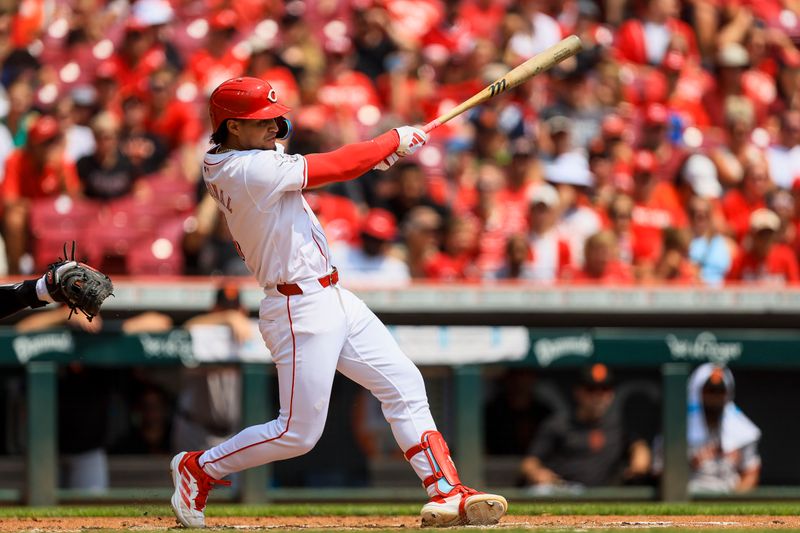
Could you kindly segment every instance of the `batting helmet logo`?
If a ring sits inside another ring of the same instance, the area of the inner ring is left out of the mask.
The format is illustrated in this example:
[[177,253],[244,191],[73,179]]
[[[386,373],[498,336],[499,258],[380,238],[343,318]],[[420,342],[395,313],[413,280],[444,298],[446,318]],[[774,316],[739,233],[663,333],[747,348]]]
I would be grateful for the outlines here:
[[276,92],[274,88],[270,88],[270,89],[267,95],[268,100],[274,103],[277,103],[277,97]]

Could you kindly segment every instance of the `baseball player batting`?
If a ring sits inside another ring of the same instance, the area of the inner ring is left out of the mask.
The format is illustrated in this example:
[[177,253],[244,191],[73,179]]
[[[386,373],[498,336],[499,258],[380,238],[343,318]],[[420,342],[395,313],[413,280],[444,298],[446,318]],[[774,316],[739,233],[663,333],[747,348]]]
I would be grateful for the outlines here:
[[494,525],[507,511],[507,502],[502,496],[478,492],[461,483],[448,448],[431,415],[422,376],[378,318],[355,295],[340,285],[323,228],[303,197],[302,190],[356,178],[371,169],[387,170],[398,158],[415,153],[429,138],[423,130],[409,126],[395,128],[368,141],[351,144],[326,154],[288,155],[276,140],[286,138],[292,129],[285,115],[291,110],[280,103],[277,94],[267,81],[243,76],[223,82],[209,97],[214,147],[204,155],[203,175],[207,188],[226,218],[236,247],[266,294],[260,305],[259,328],[277,369],[281,404],[277,420],[250,427],[209,450],[178,453],[170,463],[175,490],[170,503],[180,523],[187,527],[204,527],[204,509],[209,491],[214,485],[229,484],[221,479],[234,472],[307,453],[320,438],[325,424],[333,379],[336,370],[370,390],[378,399],[396,440],[431,498],[421,509],[423,526]]

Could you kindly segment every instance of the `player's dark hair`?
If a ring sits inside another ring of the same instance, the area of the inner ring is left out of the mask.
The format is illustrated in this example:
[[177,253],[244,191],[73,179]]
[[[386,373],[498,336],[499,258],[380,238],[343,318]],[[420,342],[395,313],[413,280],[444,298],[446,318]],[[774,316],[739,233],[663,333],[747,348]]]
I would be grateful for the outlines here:
[[212,144],[216,145],[220,145],[224,144],[228,137],[228,131],[227,124],[229,119],[225,119],[220,125],[215,132],[213,132],[210,138]]

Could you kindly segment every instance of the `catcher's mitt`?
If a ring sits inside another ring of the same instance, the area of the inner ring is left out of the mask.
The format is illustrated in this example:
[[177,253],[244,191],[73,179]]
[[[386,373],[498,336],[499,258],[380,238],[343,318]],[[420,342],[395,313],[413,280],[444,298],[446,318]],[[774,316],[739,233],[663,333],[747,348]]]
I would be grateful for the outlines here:
[[54,301],[65,303],[71,309],[69,319],[76,310],[81,311],[90,321],[98,313],[103,302],[108,296],[113,295],[113,284],[108,276],[83,263],[75,261],[75,242],[73,242],[71,258],[67,260],[66,243],[64,247],[64,257],[49,265],[45,278],[47,289]]

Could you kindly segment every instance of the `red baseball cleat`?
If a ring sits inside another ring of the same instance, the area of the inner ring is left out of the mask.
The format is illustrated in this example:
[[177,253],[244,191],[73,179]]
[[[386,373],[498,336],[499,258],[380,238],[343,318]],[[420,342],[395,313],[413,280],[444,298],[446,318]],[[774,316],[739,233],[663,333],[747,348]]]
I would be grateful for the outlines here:
[[171,506],[178,520],[184,527],[195,528],[205,528],[204,511],[209,491],[216,485],[230,486],[230,481],[216,480],[203,471],[198,462],[199,456],[204,452],[181,452],[172,459],[170,466],[173,483],[175,489],[171,499]]

